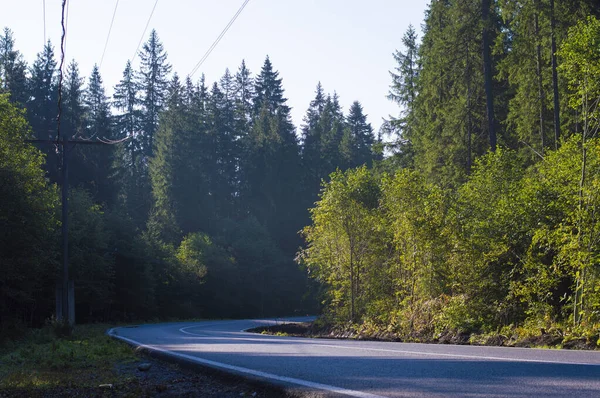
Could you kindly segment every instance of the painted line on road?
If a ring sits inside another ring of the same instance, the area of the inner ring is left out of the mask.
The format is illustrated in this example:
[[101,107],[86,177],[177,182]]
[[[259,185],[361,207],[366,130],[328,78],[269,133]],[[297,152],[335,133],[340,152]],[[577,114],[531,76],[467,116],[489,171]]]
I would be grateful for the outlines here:
[[[534,363],[560,364],[565,365],[594,366],[600,366],[600,363],[578,362],[555,361],[551,360],[537,359],[513,358],[492,356],[483,356],[460,354],[439,353],[416,351],[391,349],[387,349],[360,347],[355,347],[339,345],[324,344],[316,342],[308,343],[308,344],[316,346],[354,350],[382,352],[406,354],[429,356],[437,356],[470,359],[488,360],[517,362]],[[202,325],[194,325],[179,329],[180,332],[190,335],[201,337],[208,337],[208,336],[186,331],[185,329],[195,328]],[[265,338],[280,337],[276,336],[266,335]],[[248,333],[246,330],[240,331]],[[501,348],[499,347],[491,347],[494,348]]]
[[489,356],[482,356],[459,354],[425,352],[405,350],[385,349],[361,347],[355,347],[338,345],[322,344],[313,344],[317,346],[355,350],[397,353],[418,355],[450,357],[471,359],[504,361],[517,362],[542,363],[569,365],[592,366],[600,366],[600,363],[573,362],[557,361],[538,359],[512,358]]
[[189,361],[209,366],[254,376],[286,383],[299,385],[305,387],[360,398],[387,398],[382,396],[359,391],[346,389],[334,386],[278,375],[256,370],[223,363],[197,357],[164,349],[158,346],[148,345],[142,343],[126,337],[114,334],[114,329],[110,329],[108,333],[110,336],[140,347],[160,352],[171,356],[180,358]]

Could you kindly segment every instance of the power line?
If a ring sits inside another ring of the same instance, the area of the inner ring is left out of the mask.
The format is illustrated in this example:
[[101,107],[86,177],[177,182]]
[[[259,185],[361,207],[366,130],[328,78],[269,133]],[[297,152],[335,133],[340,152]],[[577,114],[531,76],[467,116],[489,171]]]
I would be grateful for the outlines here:
[[43,37],[44,39],[43,46],[46,46],[46,4],[45,0],[43,0]]
[[144,38],[151,19],[157,6],[158,0],[156,0],[151,13],[148,19],[145,27],[135,52],[131,59],[132,64],[133,62],[133,61],[138,53],[139,49]]
[[191,77],[195,74],[200,67],[206,60],[235,21],[241,13],[246,6],[250,0],[245,0],[244,2],[217,38],[205,53],[200,60],[192,70],[188,76]]
[[61,57],[59,69],[58,94],[58,103],[57,126],[57,134],[56,141],[59,142],[60,138],[60,128],[62,109],[62,93],[63,73],[63,69],[65,54],[65,40],[66,36],[65,17],[65,12],[66,4],[67,0],[62,0],[62,4],[61,25],[62,29],[61,44]]
[[119,2],[119,0],[117,0],[116,3],[112,17],[108,33],[103,51],[99,66],[99,69],[101,69],[105,55],[110,36],[115,18]]
[[69,18],[70,0],[66,0],[66,11],[64,33],[64,52],[63,57],[66,57],[67,46],[68,42],[68,37]]

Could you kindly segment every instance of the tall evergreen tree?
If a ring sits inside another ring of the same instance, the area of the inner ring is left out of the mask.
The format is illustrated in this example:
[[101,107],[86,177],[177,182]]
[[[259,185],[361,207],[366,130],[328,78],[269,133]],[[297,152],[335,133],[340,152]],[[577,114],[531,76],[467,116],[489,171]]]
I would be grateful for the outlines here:
[[[84,79],[80,73],[78,64],[73,60],[68,66],[65,77],[62,98],[62,106],[63,114],[61,118],[61,134],[71,139],[84,139],[87,137],[86,120],[86,107],[84,101]],[[70,166],[69,179],[69,184],[74,187],[82,187],[89,188],[89,179],[91,174],[88,162],[86,158],[88,151],[80,146],[76,146],[68,152]]]
[[317,193],[320,187],[321,179],[325,177],[326,169],[321,152],[321,143],[323,134],[319,121],[325,107],[326,101],[326,96],[320,81],[316,87],[314,99],[311,102],[303,121],[304,123],[301,128],[302,148],[302,167],[305,180],[304,182],[308,200],[308,207],[311,207],[317,197]]
[[247,67],[244,60],[243,61],[235,75],[234,88],[235,92],[236,114],[236,119],[238,122],[240,131],[245,131],[249,126],[253,113],[254,83],[251,73]]
[[401,108],[399,116],[391,118],[390,123],[393,134],[398,137],[393,144],[396,154],[405,160],[403,162],[404,166],[412,165],[414,156],[414,151],[412,146],[415,111],[416,98],[418,94],[418,80],[420,67],[419,58],[419,46],[417,42],[417,35],[412,25],[410,25],[402,38],[402,44],[404,48],[404,53],[397,49],[393,55],[397,64],[393,71],[390,71],[392,82],[387,98],[392,101],[398,104]]
[[64,115],[61,122],[61,129],[67,137],[75,138],[73,137],[81,138],[85,136],[84,128],[85,104],[84,105],[83,90],[84,80],[81,76],[77,62],[74,59],[68,66],[64,82],[63,97],[63,109]]
[[139,75],[139,85],[141,93],[142,107],[142,134],[141,138],[142,152],[146,157],[151,157],[153,152],[154,136],[158,128],[159,119],[159,115],[165,104],[169,81],[169,74],[171,70],[171,66],[167,61],[167,55],[159,39],[156,31],[152,30],[149,39],[144,45],[140,54],[141,64],[141,69]]
[[[89,139],[115,139],[110,111],[110,107],[108,98],[105,93],[102,79],[97,65],[94,65],[88,84],[84,93],[84,102],[86,107],[85,130],[85,136]],[[96,200],[106,203],[115,199],[112,193],[112,188],[109,178],[113,161],[113,146],[101,146],[93,147],[89,146],[78,150],[86,161],[86,167],[90,173],[87,179],[90,192]]]
[[346,121],[346,125],[340,151],[346,167],[355,167],[363,165],[370,166],[373,159],[373,146],[375,139],[372,126],[367,121],[367,115],[365,115],[361,104],[356,100],[351,106]]
[[[420,57],[422,68],[419,75],[418,94],[415,108],[414,147],[416,168],[421,170],[431,179],[437,179],[445,185],[455,187],[463,181],[470,171],[474,158],[486,152],[491,147],[487,138],[489,134],[488,111],[486,104],[487,94],[484,75],[484,63],[482,46],[483,23],[481,2],[477,0],[459,1],[444,1],[438,0],[432,2],[426,14],[423,41],[420,47]],[[496,8],[490,10],[487,29],[490,43],[494,41],[499,29]],[[496,81],[492,87],[492,95],[496,95],[501,82]],[[498,103],[496,107],[501,108],[504,104]],[[498,62],[494,57],[490,62]]]
[[270,115],[281,114],[285,118],[289,117],[290,108],[286,105],[287,99],[285,98],[281,79],[278,72],[274,70],[271,62],[268,56],[267,56],[262,67],[261,72],[257,77],[255,81],[254,114],[258,116],[264,107]]
[[5,27],[3,35],[0,35],[0,91],[9,93],[12,101],[23,106],[27,103],[27,80],[26,73],[27,65],[21,53],[15,49],[15,42],[12,31]]
[[149,182],[142,150],[142,117],[140,91],[135,72],[128,61],[123,72],[122,79],[114,88],[113,101],[113,106],[118,112],[114,117],[115,137],[119,139],[128,139],[116,147],[116,151],[113,178],[118,187],[118,202],[126,208],[126,212],[138,226],[144,225],[149,209],[150,200],[149,193]]
[[339,101],[338,95],[334,92],[334,96],[328,96],[325,102],[318,124],[318,128],[321,134],[321,140],[320,144],[321,152],[321,162],[324,167],[321,178],[326,177],[338,167],[343,165],[343,158],[340,150],[344,132],[345,122],[343,113]]
[[[28,82],[28,100],[26,105],[28,120],[37,139],[55,139],[57,134],[57,87],[55,79],[56,67],[56,62],[54,58],[54,50],[52,44],[48,41],[41,52],[37,54],[37,57],[30,69],[30,78]],[[47,145],[40,148],[47,155],[46,168],[51,181],[55,182],[59,181],[58,170],[58,160],[56,148]]]
[[300,169],[299,149],[294,127],[291,122],[290,111],[283,94],[282,80],[274,70],[268,56],[260,73],[256,78],[254,107],[256,112],[252,129],[244,140],[244,151],[240,167],[242,175],[241,200],[246,206],[247,211],[255,216],[269,231],[283,250],[290,254],[294,252],[299,243],[291,226],[297,227],[296,231],[300,228],[301,216],[298,205],[299,197],[299,184],[298,177]]
[[183,90],[177,74],[175,74],[169,85],[167,107],[161,118],[161,124],[156,136],[156,150],[150,164],[150,174],[152,186],[153,205],[148,227],[151,234],[159,241],[175,244],[180,241],[182,234],[179,224],[182,215],[177,205],[178,189],[185,188],[180,186],[180,179],[182,156],[181,150],[183,145],[182,136],[185,129],[185,120],[183,102]]

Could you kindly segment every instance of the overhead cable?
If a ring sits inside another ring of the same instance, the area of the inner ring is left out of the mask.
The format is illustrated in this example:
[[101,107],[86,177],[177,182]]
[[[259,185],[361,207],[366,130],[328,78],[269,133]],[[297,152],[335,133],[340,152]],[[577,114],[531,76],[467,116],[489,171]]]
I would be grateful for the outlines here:
[[196,65],[188,75],[190,78],[197,72],[200,67],[206,60],[211,53],[232,25],[241,13],[246,6],[250,0],[245,0],[244,2],[234,15],[229,22],[225,27],[217,38],[205,53],[198,63]]
[[105,55],[107,47],[111,33],[116,14],[119,2],[119,0],[117,0],[115,6],[110,24],[108,32],[103,51],[99,65],[99,69],[101,69]]
[[43,46],[47,45],[46,44],[46,4],[45,0],[43,0],[43,40],[44,38]]
[[147,22],[136,49],[132,57],[131,56],[131,61],[133,64],[133,61],[138,53],[139,49],[144,38],[151,19],[157,6],[158,0],[156,0],[154,4],[153,8]]

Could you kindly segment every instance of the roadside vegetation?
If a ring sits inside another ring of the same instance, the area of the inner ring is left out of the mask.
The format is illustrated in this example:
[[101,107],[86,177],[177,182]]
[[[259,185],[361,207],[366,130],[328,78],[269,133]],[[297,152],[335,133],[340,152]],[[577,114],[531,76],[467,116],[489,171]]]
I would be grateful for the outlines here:
[[43,328],[30,330],[24,336],[4,344],[0,350],[0,392],[18,391],[22,395],[26,395],[27,390],[31,392],[49,390],[59,387],[76,387],[80,389],[97,389],[100,384],[118,385],[127,382],[126,378],[120,376],[117,371],[117,366],[135,363],[139,358],[130,347],[111,338],[104,333],[110,326],[103,324],[77,326],[70,337],[57,337],[55,333],[60,327],[47,326]]
[[106,324],[77,325],[69,336],[64,336],[64,325],[58,322],[50,322],[43,328],[30,330],[20,337],[0,346],[0,397],[127,397],[180,396],[227,397],[231,398],[246,397],[273,397],[296,396],[277,388],[265,386],[235,377],[208,370],[185,368],[150,357],[126,344],[106,335],[106,331],[113,326]]
[[[486,99],[483,76],[467,78],[468,88],[453,72],[465,77],[459,60],[475,62],[477,71],[485,69],[482,54],[459,55],[441,50],[455,47],[455,40],[481,40],[481,29],[459,39],[449,32],[464,26],[453,14],[469,12],[462,6],[476,2],[433,2],[429,8],[421,47],[415,52],[414,31],[405,34],[406,53],[398,53],[399,67],[392,93],[404,107],[402,117],[391,122],[402,134],[397,146],[404,148],[372,169],[365,167],[333,173],[330,181],[324,184],[320,199],[311,211],[312,224],[302,230],[308,246],[297,255],[311,277],[323,284],[324,325],[343,334],[368,337],[385,335],[405,341],[429,341],[518,344],[597,348],[600,344],[600,152],[599,128],[600,74],[600,22],[582,2],[569,2],[583,17],[553,14],[540,2],[527,2],[519,12],[511,9],[509,2],[499,2],[496,41],[511,51],[496,53],[497,85],[498,146],[490,146],[490,129],[474,120],[485,121],[491,116],[467,97],[480,89],[479,101]],[[550,52],[543,58],[545,69],[513,68],[511,62],[531,62],[530,52],[515,60],[519,46],[543,45],[542,51],[550,51],[550,18],[563,18],[564,30],[558,34],[557,94],[561,101],[553,104],[551,95],[522,97],[521,92],[537,93],[520,74],[529,74],[530,82],[538,77],[551,93],[552,71]],[[519,19],[549,23],[539,32],[542,45],[516,33],[524,22]],[[473,20],[474,26],[484,29],[486,21]],[[444,82],[437,80],[442,69],[446,75]],[[556,1],[556,6],[567,7],[566,2]],[[398,169],[393,164],[409,164]]]

